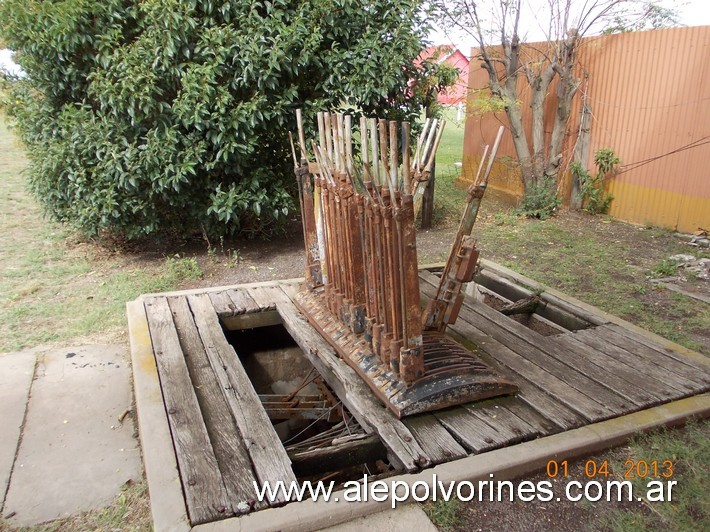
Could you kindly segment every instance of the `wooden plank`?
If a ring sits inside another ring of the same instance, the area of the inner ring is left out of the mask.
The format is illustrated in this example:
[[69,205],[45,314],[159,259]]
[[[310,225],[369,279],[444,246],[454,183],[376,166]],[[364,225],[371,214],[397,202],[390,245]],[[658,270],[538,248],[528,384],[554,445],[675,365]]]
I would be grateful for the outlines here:
[[450,461],[467,456],[467,452],[454,438],[434,416],[430,414],[422,414],[406,418],[402,421],[409,429],[431,460],[433,465]]
[[561,430],[547,419],[541,415],[529,405],[517,399],[505,402],[504,407],[510,412],[528,424],[542,436],[550,435],[558,432]]
[[212,292],[208,294],[214,308],[218,316],[222,317],[230,317],[235,315],[237,308],[232,300],[226,291],[222,292]]
[[465,341],[474,343],[478,350],[477,354],[486,356],[486,362],[499,369],[502,373],[514,372],[518,377],[513,380],[519,389],[518,398],[529,405],[561,430],[567,430],[583,425],[588,419],[576,408],[574,400],[570,400],[566,394],[556,395],[551,390],[550,383],[560,386],[567,386],[535,365],[528,362],[522,357],[488,335],[464,321],[459,321],[453,326],[449,326],[448,331],[455,338]]
[[574,351],[580,344],[593,349],[594,362],[598,365],[603,365],[609,368],[613,368],[613,374],[629,383],[628,392],[630,398],[645,402],[644,395],[664,402],[675,395],[674,392],[683,390],[682,386],[677,387],[669,386],[669,380],[662,378],[668,373],[662,370],[657,370],[655,366],[647,363],[647,361],[609,343],[601,337],[595,329],[590,329],[583,331],[570,332],[555,337],[555,341]]
[[679,353],[664,347],[641,335],[615,324],[609,324],[598,329],[602,334],[607,335],[610,341],[621,347],[634,346],[639,354],[650,360],[654,360],[662,367],[666,368],[699,384],[710,384],[710,365],[701,365]]
[[632,334],[641,336],[640,341],[647,341],[664,348],[687,361],[706,369],[710,363],[710,358],[700,353],[694,351],[656,334],[652,333],[602,310],[552,288],[544,285],[509,269],[503,266],[484,259],[480,259],[483,268],[490,269],[502,276],[512,280],[521,285],[531,287],[537,291],[542,291],[581,309],[599,318],[599,325],[610,324],[615,324]]
[[228,290],[244,290],[256,286],[284,286],[292,284],[299,285],[304,282],[304,277],[281,280],[260,281],[249,283],[242,283],[235,285],[227,285],[204,287],[191,289],[142,294],[138,299],[144,300],[155,297],[177,297],[182,296],[208,294],[212,292],[218,292]]
[[636,409],[634,403],[607,383],[608,370],[591,364],[586,358],[587,352],[577,353],[573,356],[551,340],[513,320],[502,316],[486,305],[464,301],[464,309],[461,313],[462,318],[483,330],[529,360],[574,388],[600,407],[593,420],[600,420],[612,414],[623,414]]
[[[257,394],[232,346],[227,342],[217,317],[212,307],[208,295],[188,295],[188,302],[211,366],[219,382],[248,452],[259,482],[263,485],[267,482],[274,484],[280,480],[287,484],[296,481],[288,456],[262,406]],[[272,505],[277,505],[287,501],[281,492]]]
[[220,321],[223,327],[228,330],[240,330],[264,327],[281,324],[281,318],[275,310],[260,311],[240,314],[233,316],[224,316],[220,317]]
[[702,389],[707,389],[708,384],[710,384],[710,370],[687,364],[683,361],[668,355],[648,346],[641,342],[635,337],[629,337],[626,330],[616,325],[612,325],[602,328],[598,331],[611,343],[636,354],[681,377],[690,381]]
[[647,359],[607,341],[606,337],[601,337],[596,329],[574,332],[574,338],[588,345],[595,346],[598,350],[607,354],[611,357],[624,363],[634,369],[641,375],[645,375],[661,383],[662,394],[667,398],[678,397],[677,393],[687,393],[695,390],[695,385],[687,380],[648,361]]
[[293,467],[299,476],[311,476],[344,469],[385,459],[387,454],[386,449],[377,436],[373,434],[366,435],[361,434],[333,444],[326,447],[297,452],[289,454],[293,463]]
[[273,291],[278,290],[278,292],[282,293],[280,287],[276,286],[274,287],[253,287],[248,290],[244,291],[245,295],[251,299],[254,303],[259,311],[272,310],[276,309],[276,304],[274,301],[270,301],[264,298],[255,297],[254,293],[258,294],[263,293],[262,290],[269,290]]
[[475,453],[481,453],[505,446],[516,439],[507,434],[495,429],[463,407],[436,412],[433,414],[454,436],[464,447]]
[[152,525],[155,530],[170,530],[176,532],[188,532],[192,529],[188,516],[186,503],[181,484],[178,464],[164,402],[144,302],[141,298],[127,303],[126,307],[132,366],[137,426],[140,438],[140,445],[146,480],[149,487]]
[[[502,419],[500,412],[493,412],[491,407],[483,408],[476,407],[472,405],[464,405],[464,407],[470,414],[483,422],[493,430],[509,444],[522,442],[523,435],[527,433],[522,431],[519,427],[513,428],[513,424],[510,419],[506,420]],[[521,421],[510,413],[510,417],[521,423]]]
[[190,378],[168,303],[164,297],[145,301],[145,306],[167,413],[170,425],[190,520],[193,525],[221,519],[231,515],[228,496]]
[[[588,375],[576,366],[585,364],[582,356],[578,356],[571,360],[569,354],[540,334],[501,314],[484,304],[473,301],[469,298],[465,298],[459,318],[477,327],[525,358],[577,391],[576,397],[577,405],[591,421],[597,421],[634,410],[634,404],[604,384],[604,375],[594,374]],[[433,289],[438,281],[425,271],[419,276],[429,285],[428,290]]]
[[226,292],[235,306],[235,315],[248,314],[246,313],[258,312],[262,310],[258,304],[250,297],[246,289],[233,289]]
[[525,421],[515,415],[504,407],[496,405],[491,405],[482,407],[471,405],[465,405],[464,407],[480,419],[484,421],[494,429],[508,437],[510,442],[518,443],[532,439],[540,434],[538,431]]
[[391,459],[394,465],[412,472],[429,465],[431,461],[407,427],[377,400],[369,388],[350,367],[339,359],[334,350],[317,332],[298,311],[291,300],[279,287],[260,287],[252,289],[251,294],[260,305],[275,302],[285,327],[320,374],[334,391],[338,397],[368,433],[377,433],[390,453]]
[[[238,515],[250,511],[250,501],[254,501],[254,483],[256,479],[247,451],[235,422],[230,413],[229,407],[212,369],[188,304],[186,297],[170,297],[168,301],[188,368],[206,426],[230,501],[232,510]],[[255,508],[266,507],[266,503],[255,502]]]
[[[474,343],[478,349],[509,370],[514,372],[527,381],[527,384],[516,378],[515,382],[520,391],[519,396],[546,417],[562,428],[568,429],[582,424],[581,418],[588,421],[604,415],[611,416],[611,413],[565,382],[527,359],[479,328],[473,325],[463,318],[464,311],[455,324],[447,329],[468,341]],[[433,297],[434,289],[429,283],[420,283],[423,298]]]
[[281,289],[291,300],[297,292],[303,288],[303,285],[299,284],[284,284],[279,286]]

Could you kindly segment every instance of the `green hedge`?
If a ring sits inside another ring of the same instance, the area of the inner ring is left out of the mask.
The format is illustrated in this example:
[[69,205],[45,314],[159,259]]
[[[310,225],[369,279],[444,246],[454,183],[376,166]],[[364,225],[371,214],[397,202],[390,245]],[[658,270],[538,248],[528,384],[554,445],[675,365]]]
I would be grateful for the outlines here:
[[326,108],[352,108],[400,119],[414,116],[419,103],[405,88],[408,81],[419,76],[413,62],[420,52],[426,28],[421,15],[422,1],[253,1],[142,0],[66,1],[6,0],[0,2],[0,38],[13,50],[27,77],[5,81],[5,111],[14,119],[30,158],[30,186],[51,216],[91,234],[112,233],[132,238],[167,230],[185,232],[203,230],[212,235],[241,232],[260,235],[274,230],[293,208],[295,188],[287,132],[295,129],[294,109],[303,107],[310,125],[313,112]]

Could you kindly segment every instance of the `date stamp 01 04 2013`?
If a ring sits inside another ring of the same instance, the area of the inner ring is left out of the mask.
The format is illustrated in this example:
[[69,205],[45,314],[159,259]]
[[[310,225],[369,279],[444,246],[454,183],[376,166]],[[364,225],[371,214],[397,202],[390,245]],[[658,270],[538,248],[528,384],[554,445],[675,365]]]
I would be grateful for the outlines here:
[[[669,479],[673,477],[674,473],[674,465],[672,460],[655,460],[648,462],[645,460],[635,460],[629,459],[624,462],[624,469],[623,478],[628,479],[639,478],[643,479],[648,478],[662,478]],[[612,474],[607,460],[598,461],[593,459],[590,459],[585,462],[584,469],[584,476],[589,479],[594,479],[602,477],[607,477]],[[551,460],[547,462],[546,473],[549,478],[569,477],[569,465],[567,460],[557,461]]]

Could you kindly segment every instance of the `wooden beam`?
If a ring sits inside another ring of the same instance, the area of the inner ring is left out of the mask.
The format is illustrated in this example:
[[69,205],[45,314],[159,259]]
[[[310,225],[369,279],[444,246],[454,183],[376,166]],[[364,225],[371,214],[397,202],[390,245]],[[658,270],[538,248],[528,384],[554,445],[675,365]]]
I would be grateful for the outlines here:
[[[197,397],[214,450],[233,511],[238,515],[246,513],[251,509],[251,503],[255,500],[254,487],[255,476],[247,451],[215,375],[212,369],[191,312],[185,297],[170,297],[168,301],[181,345]],[[256,509],[267,505],[256,501]]]
[[127,303],[126,308],[133,374],[133,384],[139,436],[146,479],[151,493],[150,500],[151,516],[154,530],[169,530],[177,532],[189,532],[191,527],[181,483],[179,469],[164,404],[145,306],[142,298]]
[[352,439],[321,448],[304,451],[289,453],[294,470],[298,476],[313,476],[328,472],[341,470],[350,467],[386,459],[388,452],[376,434],[356,436]]
[[[257,304],[249,295],[247,289],[231,289],[227,293],[237,309],[236,314],[246,314],[254,312],[260,312],[265,310]],[[268,308],[273,310],[273,306]]]
[[[227,342],[208,295],[187,295],[188,302],[212,368],[221,386],[226,399],[251,459],[257,478],[262,485],[267,482],[275,483],[280,480],[287,484],[296,481],[288,456],[260,402],[257,394],[233,347]],[[279,497],[273,504],[287,502],[283,493],[279,493]]]
[[165,297],[146,300],[145,305],[168,418],[170,425],[190,520],[193,525],[221,519],[231,515],[229,500],[223,480],[189,375],[169,306]]
[[221,318],[229,317],[235,315],[237,308],[226,291],[221,292],[212,292],[208,293],[210,299],[217,315]]
[[278,325],[282,323],[280,315],[274,310],[268,311],[254,312],[243,314],[238,314],[233,316],[221,317],[220,321],[223,327],[228,330],[237,330],[250,329]]
[[534,313],[540,302],[540,298],[536,295],[533,295],[508,304],[499,310],[504,315],[509,316],[517,314],[530,314]]
[[465,457],[468,453],[440,423],[432,414],[421,414],[403,419],[404,424],[408,427],[434,464],[442,463]]

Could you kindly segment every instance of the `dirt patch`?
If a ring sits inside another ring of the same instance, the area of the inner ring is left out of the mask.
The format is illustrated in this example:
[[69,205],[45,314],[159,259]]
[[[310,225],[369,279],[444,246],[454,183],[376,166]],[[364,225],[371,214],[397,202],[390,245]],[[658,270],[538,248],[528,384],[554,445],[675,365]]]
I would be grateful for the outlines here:
[[[600,464],[607,458],[603,456],[592,456],[569,464],[567,477],[550,478],[545,472],[513,482],[516,493],[521,482],[531,483],[537,487],[541,483],[548,483],[554,495],[548,503],[535,499],[526,503],[520,500],[512,502],[507,497],[500,502],[485,500],[461,504],[458,515],[459,521],[452,529],[458,531],[469,531],[478,530],[494,532],[547,532],[551,530],[598,530],[608,528],[600,520],[606,512],[631,510],[649,516],[651,511],[647,504],[636,500],[610,501],[603,499],[599,502],[571,501],[566,498],[566,485],[573,480],[583,484],[590,480],[585,474],[585,464],[589,463]],[[573,497],[579,496],[579,490],[573,488],[569,491]],[[600,477],[593,479],[605,483],[607,479]],[[616,480],[613,476],[609,480]],[[543,493],[544,498],[548,497]]]

